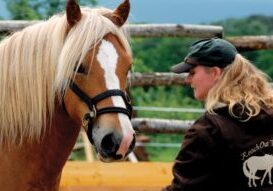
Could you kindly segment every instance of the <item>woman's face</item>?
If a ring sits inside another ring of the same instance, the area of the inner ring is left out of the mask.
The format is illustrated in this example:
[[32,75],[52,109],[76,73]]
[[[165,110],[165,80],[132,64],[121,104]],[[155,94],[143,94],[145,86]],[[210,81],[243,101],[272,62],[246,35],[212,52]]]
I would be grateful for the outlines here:
[[221,74],[221,69],[217,67],[207,67],[200,65],[195,66],[197,67],[192,68],[189,72],[189,74],[186,79],[186,83],[189,85],[190,85],[194,92],[194,95],[196,99],[201,101],[205,101],[207,97],[209,91],[213,86],[214,85]]

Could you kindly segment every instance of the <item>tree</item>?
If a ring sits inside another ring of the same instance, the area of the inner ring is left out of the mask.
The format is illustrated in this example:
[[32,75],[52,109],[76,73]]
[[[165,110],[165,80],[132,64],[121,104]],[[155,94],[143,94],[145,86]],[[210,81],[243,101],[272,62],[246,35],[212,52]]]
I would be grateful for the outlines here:
[[[16,20],[35,20],[46,19],[54,14],[63,10],[65,6],[66,1],[62,0],[4,0],[7,6],[7,8],[11,14],[11,19]],[[88,4],[92,6],[96,5],[97,4],[97,0],[79,0],[79,4],[83,5],[87,5]]]

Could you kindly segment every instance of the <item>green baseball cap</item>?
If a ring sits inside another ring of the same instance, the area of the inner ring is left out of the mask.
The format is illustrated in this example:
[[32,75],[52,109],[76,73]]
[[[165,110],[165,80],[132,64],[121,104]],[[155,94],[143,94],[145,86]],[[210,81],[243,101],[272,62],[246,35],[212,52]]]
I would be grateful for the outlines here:
[[189,70],[198,65],[201,65],[211,67],[217,66],[218,67],[223,68],[230,64],[234,61],[236,54],[238,53],[234,45],[233,45],[229,42],[225,40],[217,38],[213,38],[211,39],[206,39],[200,40],[192,44],[189,49],[189,52],[185,58],[184,61],[171,67],[171,71],[175,73],[182,73],[189,72]]

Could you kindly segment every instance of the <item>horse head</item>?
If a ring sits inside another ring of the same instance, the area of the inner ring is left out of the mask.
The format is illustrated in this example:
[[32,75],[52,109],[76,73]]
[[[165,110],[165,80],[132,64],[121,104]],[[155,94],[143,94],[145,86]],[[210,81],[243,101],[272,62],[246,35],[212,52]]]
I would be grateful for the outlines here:
[[[99,156],[102,160],[107,161],[124,159],[133,149],[135,144],[135,133],[130,122],[131,114],[131,107],[130,102],[126,94],[127,80],[127,75],[131,67],[132,59],[131,54],[124,39],[119,31],[127,20],[130,9],[130,5],[129,0],[126,0],[113,11],[104,13],[100,16],[102,20],[95,24],[89,21],[81,21],[90,19],[79,6],[75,0],[70,0],[67,2],[66,13],[68,28],[64,48],[70,49],[77,48],[77,35],[79,40],[84,38],[84,41],[88,41],[91,36],[102,35],[88,47],[83,47],[84,51],[80,54],[76,64],[71,69],[73,73],[69,80],[65,83],[68,87],[65,92],[63,98],[63,102],[69,116],[82,124],[82,126],[86,131],[90,141],[94,145]],[[94,31],[87,35],[86,32],[82,37],[82,25],[87,28],[91,25],[96,25],[98,28],[102,26],[101,22],[107,23],[109,28],[114,28],[109,31],[98,31],[106,34],[98,34]],[[61,64],[66,60],[67,54],[61,54],[60,59]]]

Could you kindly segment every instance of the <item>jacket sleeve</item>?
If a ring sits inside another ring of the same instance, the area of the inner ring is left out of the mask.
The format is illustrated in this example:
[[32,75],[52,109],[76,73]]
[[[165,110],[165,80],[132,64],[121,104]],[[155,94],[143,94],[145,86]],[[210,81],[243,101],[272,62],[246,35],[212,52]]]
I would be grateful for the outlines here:
[[185,134],[183,142],[182,147],[176,158],[173,168],[173,179],[171,184],[162,190],[164,191],[196,191],[205,190],[210,187],[208,186],[213,183],[212,177],[214,168],[214,164],[216,160],[217,148],[217,140],[219,136],[217,128],[204,116],[203,116],[192,125]]

